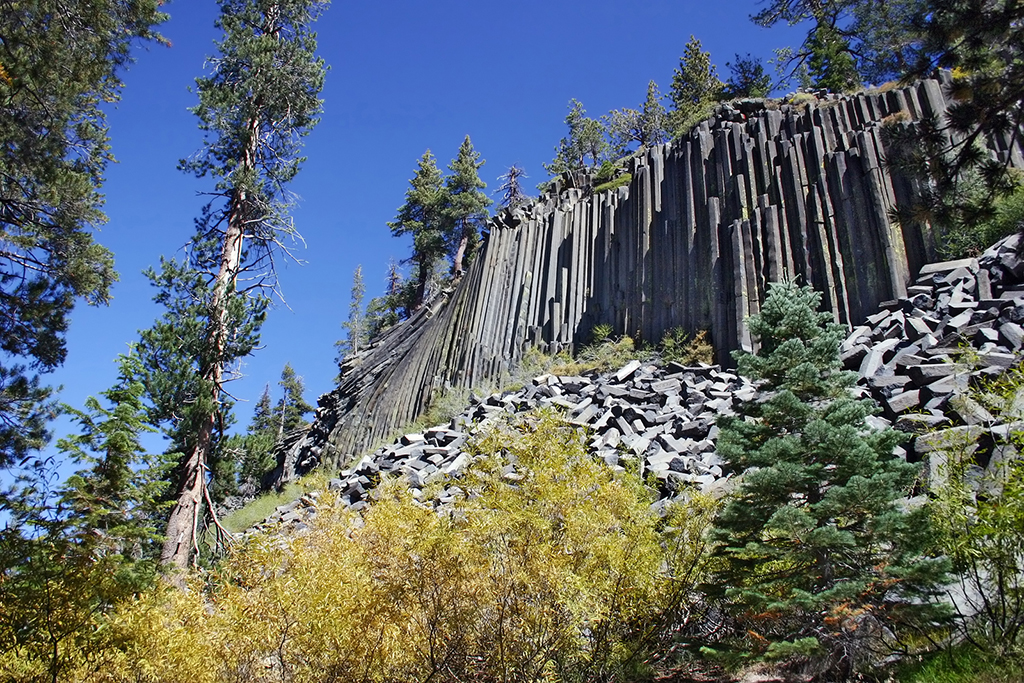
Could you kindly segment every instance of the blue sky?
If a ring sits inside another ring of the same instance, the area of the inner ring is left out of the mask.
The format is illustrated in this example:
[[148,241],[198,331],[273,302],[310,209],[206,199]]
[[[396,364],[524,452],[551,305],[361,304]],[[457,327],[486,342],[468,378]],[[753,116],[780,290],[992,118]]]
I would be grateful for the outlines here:
[[[666,92],[689,35],[698,36],[725,78],[726,64],[738,51],[769,59],[773,48],[800,43],[801,32],[793,28],[760,29],[748,20],[758,8],[756,1],[722,0],[716,3],[660,0],[520,0],[513,3],[463,0],[347,2],[337,1],[318,22],[320,53],[330,66],[325,88],[323,120],[306,141],[307,161],[292,188],[302,198],[293,215],[307,246],[296,251],[306,265],[286,264],[279,273],[286,302],[273,308],[263,331],[263,348],[246,362],[243,378],[231,384],[241,428],[247,426],[252,407],[267,382],[275,384],[286,361],[304,378],[309,402],[331,389],[336,372],[334,343],[342,334],[340,324],[347,315],[353,270],[362,264],[368,298],[382,292],[388,260],[406,258],[410,244],[391,236],[385,222],[394,218],[419,157],[428,147],[445,167],[467,133],[486,162],[481,175],[493,192],[499,176],[514,162],[526,168],[529,188],[547,178],[540,164],[552,160],[570,98],[579,99],[593,118],[615,108],[639,106],[651,78]],[[120,276],[109,307],[77,307],[68,336],[68,362],[48,379],[65,387],[60,398],[75,407],[111,385],[117,373],[112,360],[160,314],[142,270],[181,253],[203,201],[197,193],[210,186],[176,170],[177,161],[198,149],[202,138],[188,107],[196,101],[189,88],[213,50],[217,4],[211,0],[178,0],[165,6],[172,19],[161,29],[173,46],[149,46],[127,73],[123,100],[108,114],[116,163],[109,168],[104,189],[109,220],[96,239],[113,251]]]

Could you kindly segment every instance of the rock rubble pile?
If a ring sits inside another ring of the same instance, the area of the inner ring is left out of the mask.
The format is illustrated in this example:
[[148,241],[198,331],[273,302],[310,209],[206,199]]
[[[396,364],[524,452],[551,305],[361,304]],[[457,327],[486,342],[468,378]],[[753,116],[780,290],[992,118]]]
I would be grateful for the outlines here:
[[872,419],[878,427],[891,425],[913,436],[907,445],[908,458],[927,461],[929,479],[939,477],[948,450],[965,447],[975,452],[975,472],[980,480],[985,469],[995,467],[1013,449],[1005,443],[1014,422],[1024,419],[1024,393],[994,413],[966,394],[969,387],[975,387],[1017,365],[1024,352],[1024,264],[1017,255],[1019,237],[1015,235],[996,244],[979,258],[930,264],[922,268],[916,281],[907,288],[908,297],[880,304],[879,311],[853,330],[840,349],[845,368],[859,372],[859,384],[882,406],[882,415]]
[[[541,408],[559,409],[570,423],[587,429],[590,449],[612,468],[631,467],[657,481],[664,500],[686,485],[717,496],[724,491],[728,477],[714,448],[718,416],[733,413],[734,402],[752,399],[757,392],[752,382],[716,365],[687,366],[635,360],[614,372],[593,376],[538,376],[523,388],[477,400],[447,425],[404,435],[395,443],[378,449],[330,481],[329,488],[340,493],[342,501],[356,511],[365,508],[372,498],[372,490],[383,475],[406,477],[416,498],[423,498],[422,487],[440,480],[446,483],[433,502],[444,505],[465,494],[459,478],[475,456],[465,448],[471,438],[507,417]],[[304,530],[307,514],[315,514],[316,497],[309,497],[280,507],[261,526],[292,525],[294,530]],[[509,474],[514,476],[514,465],[509,464]]]

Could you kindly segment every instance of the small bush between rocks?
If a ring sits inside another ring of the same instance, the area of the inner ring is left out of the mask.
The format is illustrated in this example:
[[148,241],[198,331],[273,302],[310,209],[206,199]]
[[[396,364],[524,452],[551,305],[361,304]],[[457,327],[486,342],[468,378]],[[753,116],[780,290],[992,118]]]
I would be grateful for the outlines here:
[[556,375],[577,375],[592,371],[603,372],[619,368],[634,359],[646,360],[652,355],[649,349],[637,349],[632,338],[628,336],[624,336],[616,340],[608,339],[585,347],[577,354],[576,358],[567,363],[551,365],[547,371]]
[[704,329],[699,331],[691,338],[683,328],[677,327],[666,332],[658,346],[659,353],[664,361],[669,362],[675,361],[684,365],[695,365],[699,363],[712,364],[714,360],[714,350],[707,338],[707,333]]

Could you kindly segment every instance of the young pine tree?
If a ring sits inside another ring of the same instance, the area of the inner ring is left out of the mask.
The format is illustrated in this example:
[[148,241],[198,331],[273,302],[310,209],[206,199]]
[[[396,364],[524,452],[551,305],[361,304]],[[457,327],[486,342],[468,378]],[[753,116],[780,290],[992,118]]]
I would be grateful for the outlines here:
[[159,531],[166,508],[165,493],[168,486],[164,477],[170,464],[160,456],[147,454],[140,441],[141,434],[156,431],[148,424],[149,410],[144,402],[145,388],[137,379],[141,360],[133,353],[118,358],[119,374],[117,384],[102,394],[111,406],[105,409],[97,399],[90,397],[86,403],[86,412],[72,411],[81,427],[81,432],[58,441],[58,449],[73,461],[88,466],[66,480],[63,489],[63,501],[70,513],[69,520],[82,549],[97,555],[120,557],[117,573],[125,578],[133,574],[138,574],[137,583],[153,576],[162,538]]
[[244,498],[251,498],[261,489],[264,475],[274,468],[275,463],[273,457],[278,431],[271,400],[270,387],[268,383],[257,403],[247,433],[232,435],[225,444],[223,449],[235,464],[237,483],[236,493]]
[[283,368],[279,385],[282,390],[282,396],[277,403],[275,414],[277,425],[277,438],[278,442],[287,433],[306,424],[304,416],[314,410],[303,398],[304,388],[303,379],[295,373],[290,364],[286,364]]
[[360,264],[354,272],[352,285],[348,319],[342,325],[346,334],[346,338],[335,343],[338,354],[335,361],[340,366],[346,357],[356,353],[364,347],[367,341],[367,322],[366,315],[363,309],[363,300],[365,293],[365,286],[363,282],[362,269]]
[[46,681],[73,680],[68,672],[98,658],[108,644],[102,621],[116,606],[152,584],[157,575],[164,510],[161,500],[165,484],[161,458],[146,454],[139,437],[148,430],[143,385],[135,380],[139,359],[133,355],[119,358],[120,372],[116,385],[103,394],[110,407],[91,397],[84,411],[71,410],[82,431],[57,442],[62,455],[83,468],[57,487],[58,472],[51,459],[36,458],[20,480],[18,490],[4,500],[5,519],[0,532],[0,668],[0,679],[16,681]]
[[482,191],[487,185],[479,178],[479,170],[484,163],[479,157],[467,135],[460,147],[457,157],[449,165],[450,174],[446,179],[445,184],[448,203],[445,212],[445,236],[452,262],[452,274],[456,277],[462,276],[467,260],[471,258],[479,244],[481,232],[488,218],[488,208],[492,202]]
[[768,656],[827,653],[834,667],[852,666],[857,633],[872,633],[871,625],[883,625],[899,637],[901,627],[931,624],[942,612],[932,601],[944,577],[945,563],[926,556],[931,534],[925,509],[906,509],[902,499],[910,494],[920,468],[892,454],[900,436],[892,429],[874,430],[864,420],[876,410],[870,401],[853,399],[849,393],[855,375],[841,371],[837,350],[846,332],[825,313],[816,312],[821,296],[809,288],[786,282],[773,284],[760,313],[748,321],[761,346],[757,354],[735,353],[740,373],[760,381],[760,396],[740,406],[738,416],[721,419],[717,446],[729,469],[740,475],[738,489],[720,513],[713,536],[722,565],[714,589],[758,642],[768,642]]
[[404,295],[408,290],[397,263],[390,260],[385,295],[371,299],[366,308],[366,332],[367,340],[373,340],[385,330],[395,325],[401,320],[408,317],[409,310]]

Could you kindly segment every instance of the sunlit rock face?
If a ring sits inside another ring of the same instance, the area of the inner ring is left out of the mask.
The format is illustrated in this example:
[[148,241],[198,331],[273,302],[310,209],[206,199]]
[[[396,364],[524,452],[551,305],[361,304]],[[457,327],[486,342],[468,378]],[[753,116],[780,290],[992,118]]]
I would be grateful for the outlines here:
[[[581,344],[595,325],[610,324],[616,332],[656,343],[668,329],[708,330],[722,366],[728,368],[732,349],[754,349],[744,319],[758,311],[768,283],[793,276],[823,292],[823,304],[841,322],[857,328],[878,311],[879,303],[908,297],[908,287],[924,266],[936,260],[935,241],[930,224],[889,220],[914,197],[914,184],[885,167],[884,128],[942,113],[946,105],[941,82],[928,80],[911,87],[848,97],[832,96],[799,106],[747,101],[719,107],[714,116],[674,143],[646,150],[625,161],[622,171],[633,175],[629,185],[595,194],[587,177],[558,177],[538,201],[493,219],[483,247],[460,282],[346,362],[338,389],[321,397],[316,419],[308,433],[281,454],[276,480],[285,481],[323,461],[344,468],[422,414],[432,398],[447,390],[495,385],[515,372],[527,347],[556,350]],[[1024,168],[1020,148],[1008,147],[992,153]],[[887,361],[874,352],[866,365],[881,368]],[[897,398],[894,407],[914,402],[910,395]]]

